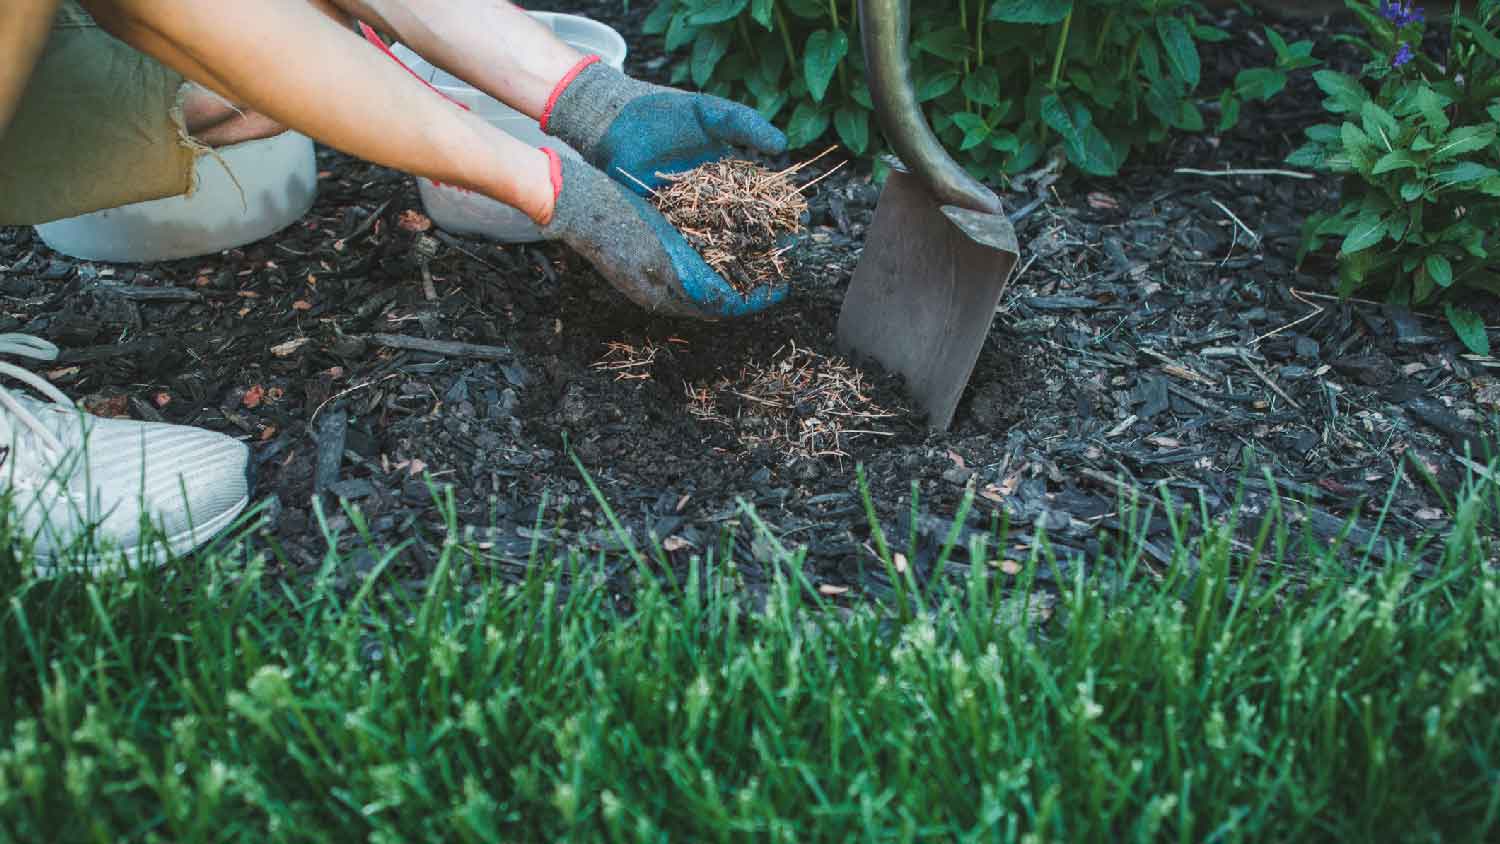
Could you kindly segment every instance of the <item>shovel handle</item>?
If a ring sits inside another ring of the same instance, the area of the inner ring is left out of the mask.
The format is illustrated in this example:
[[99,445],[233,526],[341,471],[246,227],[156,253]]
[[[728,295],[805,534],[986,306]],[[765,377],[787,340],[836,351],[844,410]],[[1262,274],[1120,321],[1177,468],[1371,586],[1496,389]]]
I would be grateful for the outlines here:
[[921,179],[940,202],[983,213],[1001,213],[1000,199],[956,163],[933,133],[917,100],[911,77],[907,51],[909,34],[909,0],[859,0],[860,27],[868,80],[876,116],[886,138],[904,165]]

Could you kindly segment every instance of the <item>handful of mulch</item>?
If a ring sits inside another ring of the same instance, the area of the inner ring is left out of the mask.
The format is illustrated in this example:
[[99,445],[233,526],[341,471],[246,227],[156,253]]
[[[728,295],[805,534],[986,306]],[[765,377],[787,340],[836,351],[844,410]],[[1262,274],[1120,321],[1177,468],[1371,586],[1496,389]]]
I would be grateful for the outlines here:
[[837,166],[804,185],[797,185],[793,176],[833,148],[808,161],[777,172],[746,160],[721,160],[678,174],[660,174],[667,183],[650,193],[652,203],[716,272],[728,280],[737,291],[745,293],[786,280],[787,272],[784,255],[791,247],[778,244],[785,236],[799,232],[808,205],[803,192],[836,170]]

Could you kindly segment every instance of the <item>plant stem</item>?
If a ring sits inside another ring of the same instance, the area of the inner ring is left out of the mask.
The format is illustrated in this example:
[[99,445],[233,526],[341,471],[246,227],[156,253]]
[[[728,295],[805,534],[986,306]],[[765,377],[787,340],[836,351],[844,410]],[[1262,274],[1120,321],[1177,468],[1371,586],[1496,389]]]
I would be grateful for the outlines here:
[[776,26],[782,40],[786,55],[787,63],[794,63],[798,55],[790,40],[788,26],[780,5],[773,5]]
[[976,64],[982,67],[984,63],[984,36],[986,28],[985,19],[988,11],[987,0],[980,0],[976,18]]
[[1101,27],[1096,43],[1094,53],[1094,62],[1098,64],[1101,60],[1107,37],[1114,23],[1117,12],[1111,11],[1106,16]]
[[1062,28],[1055,54],[1049,82],[1049,88],[1055,89],[1058,83],[1064,59],[1065,50],[1068,42],[1073,12],[1069,10],[1062,23]]
[[758,65],[759,61],[759,53],[745,23],[745,18],[742,16],[736,18],[736,27],[741,40],[749,51],[752,57]]

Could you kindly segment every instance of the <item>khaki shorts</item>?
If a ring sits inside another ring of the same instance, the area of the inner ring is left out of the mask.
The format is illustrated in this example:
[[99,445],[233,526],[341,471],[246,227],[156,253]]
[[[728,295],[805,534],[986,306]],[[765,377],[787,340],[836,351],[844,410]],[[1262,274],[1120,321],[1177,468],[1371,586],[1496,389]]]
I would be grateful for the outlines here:
[[194,161],[198,151],[183,128],[179,99],[184,86],[183,77],[104,32],[73,0],[65,0],[9,129],[0,138],[0,225],[31,225],[134,202],[185,194],[192,189]]

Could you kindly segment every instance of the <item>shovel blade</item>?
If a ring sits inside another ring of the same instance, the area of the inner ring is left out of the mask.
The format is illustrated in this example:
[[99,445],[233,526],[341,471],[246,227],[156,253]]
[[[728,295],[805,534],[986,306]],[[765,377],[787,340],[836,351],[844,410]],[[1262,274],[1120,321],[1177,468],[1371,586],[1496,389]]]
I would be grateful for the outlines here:
[[928,415],[928,424],[935,429],[948,428],[991,326],[996,308],[1019,254],[1013,227],[1005,216],[940,205],[917,177],[900,169],[893,169],[884,187],[840,313],[837,332],[840,345],[857,356],[871,358],[904,377],[915,401]]

